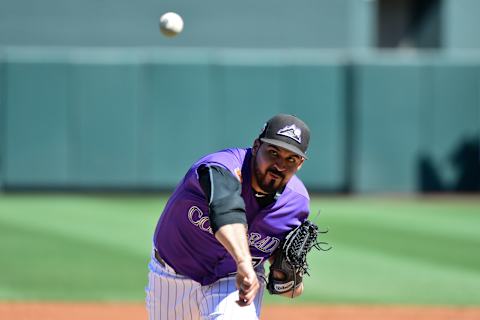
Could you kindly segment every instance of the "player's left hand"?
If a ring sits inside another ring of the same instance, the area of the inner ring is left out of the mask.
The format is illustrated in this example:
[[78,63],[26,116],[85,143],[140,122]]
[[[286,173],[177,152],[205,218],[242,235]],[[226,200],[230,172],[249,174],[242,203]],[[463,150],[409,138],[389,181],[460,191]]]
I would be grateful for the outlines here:
[[245,306],[250,305],[253,301],[260,287],[259,281],[250,261],[245,261],[237,264],[236,284],[239,291],[239,300],[236,302],[241,306]]

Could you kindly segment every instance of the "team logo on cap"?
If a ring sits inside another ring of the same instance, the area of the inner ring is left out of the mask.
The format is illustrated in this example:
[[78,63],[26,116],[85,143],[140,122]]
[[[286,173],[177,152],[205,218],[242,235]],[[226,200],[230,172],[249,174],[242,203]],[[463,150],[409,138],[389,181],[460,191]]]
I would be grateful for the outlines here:
[[278,135],[282,135],[290,138],[296,141],[301,144],[301,129],[297,128],[294,123],[293,125],[287,126],[281,129],[277,132]]

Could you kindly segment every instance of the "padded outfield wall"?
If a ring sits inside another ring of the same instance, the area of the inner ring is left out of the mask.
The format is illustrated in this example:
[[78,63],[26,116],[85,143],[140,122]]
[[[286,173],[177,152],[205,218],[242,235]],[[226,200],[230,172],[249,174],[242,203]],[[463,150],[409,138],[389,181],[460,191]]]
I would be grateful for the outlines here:
[[[379,0],[268,0],[259,1],[249,0],[239,2],[216,0],[193,1],[189,0],[140,0],[136,1],[122,0],[42,0],[1,0],[0,5],[0,46],[68,46],[113,47],[157,46],[166,47],[265,48],[300,48],[323,49],[334,48],[354,51],[363,48],[374,48],[382,25],[377,25]],[[480,49],[480,37],[476,34],[480,27],[480,21],[477,17],[480,7],[480,2],[476,0],[440,0],[441,6],[439,10],[440,50]],[[159,34],[157,25],[160,14],[167,11],[177,11],[185,18],[185,33],[173,41],[165,41]],[[423,22],[428,27],[432,22],[425,16]],[[400,16],[406,12],[397,12]]]
[[392,56],[378,55],[357,61],[355,76],[355,104],[354,169],[355,174],[354,189],[362,192],[371,191],[403,192],[420,191],[478,191],[480,160],[479,156],[480,112],[480,66],[478,58],[469,59],[425,54],[415,58],[393,54]]
[[[124,0],[44,0],[40,2],[33,0],[1,0],[0,5],[0,45],[9,46],[39,45],[44,46],[83,46],[106,47],[162,46],[240,48],[281,48],[290,47],[313,48],[337,48],[366,47],[370,40],[370,23],[373,14],[371,1],[345,0],[298,0],[293,2],[285,0],[245,0],[240,2],[234,1],[212,0],[195,1],[187,0],[140,0],[136,1]],[[186,24],[181,37],[167,41],[158,34],[158,19],[161,14],[168,11],[175,11],[182,15]]]
[[231,146],[250,146],[267,118],[278,112],[294,113],[310,122],[318,137],[312,141],[310,156],[314,161],[305,166],[305,179],[312,187],[321,188],[328,186],[338,189],[344,187],[344,125],[343,92],[344,81],[343,66],[336,58],[324,58],[313,55],[298,55],[240,52],[219,54],[210,52],[156,51],[77,50],[12,49],[5,52],[3,97],[4,101],[2,162],[3,182],[5,188],[143,188],[168,189],[175,185],[193,161],[208,152]]
[[5,189],[32,188],[75,189],[79,188],[170,189],[176,184],[191,163],[205,153],[226,147],[251,145],[265,119],[278,112],[295,113],[310,123],[313,135],[309,159],[299,174],[312,190],[327,191],[384,192],[407,192],[455,189],[465,175],[476,174],[467,162],[478,161],[478,153],[459,155],[465,146],[475,146],[479,133],[480,60],[473,58],[434,55],[371,54],[349,58],[339,52],[276,50],[171,50],[61,49],[10,48],[3,51],[1,74],[1,181]]

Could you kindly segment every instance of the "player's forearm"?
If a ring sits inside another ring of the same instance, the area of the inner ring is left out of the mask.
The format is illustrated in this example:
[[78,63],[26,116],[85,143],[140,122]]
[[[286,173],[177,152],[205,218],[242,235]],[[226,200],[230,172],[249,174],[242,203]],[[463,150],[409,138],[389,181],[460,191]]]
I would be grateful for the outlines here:
[[260,287],[258,279],[252,265],[252,259],[250,253],[246,234],[247,230],[245,224],[240,223],[222,225],[215,234],[215,236],[231,255],[235,261],[237,266],[236,279],[236,288],[238,289],[239,299],[237,302],[239,306],[247,306],[253,303],[253,301]]
[[215,234],[215,236],[219,242],[223,245],[233,258],[237,264],[243,262],[247,262],[251,263],[251,257],[248,244],[247,238],[246,229],[245,225],[238,223],[234,224],[230,224],[222,226]]

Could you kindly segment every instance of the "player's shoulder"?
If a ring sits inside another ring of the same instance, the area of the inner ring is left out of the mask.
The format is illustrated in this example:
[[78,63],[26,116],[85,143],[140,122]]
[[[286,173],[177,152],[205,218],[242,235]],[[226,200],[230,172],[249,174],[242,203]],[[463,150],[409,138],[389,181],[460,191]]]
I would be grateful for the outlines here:
[[286,222],[286,230],[290,230],[298,225],[308,217],[310,210],[310,199],[309,194],[304,184],[297,176],[293,176],[289,181],[277,202],[274,208],[276,208],[282,217],[282,221]]
[[294,175],[287,184],[286,186],[289,190],[292,195],[295,196],[303,198],[308,201],[310,200],[310,197],[307,189],[304,184],[298,176]]
[[193,167],[197,167],[201,165],[210,165],[223,167],[233,172],[238,169],[241,169],[246,155],[248,151],[248,148],[228,148],[226,149],[220,150],[206,155],[194,163]]

